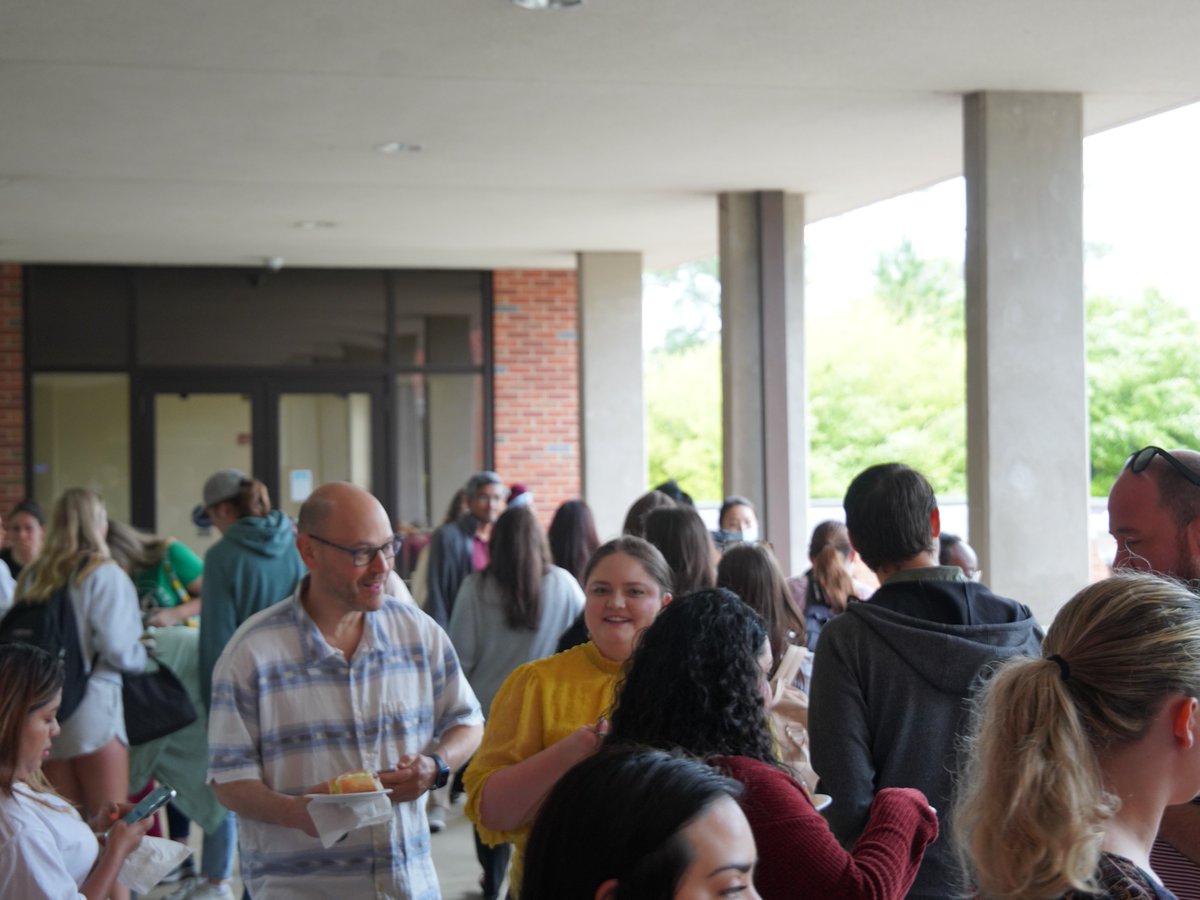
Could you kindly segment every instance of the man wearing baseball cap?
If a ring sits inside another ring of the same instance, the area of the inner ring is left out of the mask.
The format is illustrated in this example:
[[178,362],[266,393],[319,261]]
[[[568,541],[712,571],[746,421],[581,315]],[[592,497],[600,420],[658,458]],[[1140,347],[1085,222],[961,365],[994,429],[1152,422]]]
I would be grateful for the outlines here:
[[223,469],[209,477],[202,488],[203,508],[193,517],[199,520],[207,519],[223,536],[208,550],[205,559],[199,644],[201,694],[207,706],[211,700],[211,677],[217,660],[232,634],[251,615],[291,595],[305,570],[295,546],[295,529],[290,519],[281,510],[273,510],[265,485],[237,469]]

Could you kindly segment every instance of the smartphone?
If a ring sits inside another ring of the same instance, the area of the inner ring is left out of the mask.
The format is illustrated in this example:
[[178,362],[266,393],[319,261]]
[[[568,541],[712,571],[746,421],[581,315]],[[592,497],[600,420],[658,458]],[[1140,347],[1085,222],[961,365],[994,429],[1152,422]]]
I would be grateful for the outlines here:
[[153,814],[177,795],[177,791],[168,784],[162,783],[140,801],[126,814],[122,817],[122,821],[131,824],[141,820]]

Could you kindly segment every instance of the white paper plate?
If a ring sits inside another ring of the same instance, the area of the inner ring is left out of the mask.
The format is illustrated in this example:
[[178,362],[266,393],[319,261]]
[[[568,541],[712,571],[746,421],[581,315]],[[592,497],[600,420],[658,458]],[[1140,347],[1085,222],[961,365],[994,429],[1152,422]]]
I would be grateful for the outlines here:
[[389,792],[385,790],[376,790],[378,791],[344,793],[338,794],[309,794],[304,795],[315,802],[322,803],[339,803],[383,796],[386,796]]
[[822,811],[831,805],[833,799],[830,795],[824,794],[814,794],[812,798],[815,807],[817,811]]

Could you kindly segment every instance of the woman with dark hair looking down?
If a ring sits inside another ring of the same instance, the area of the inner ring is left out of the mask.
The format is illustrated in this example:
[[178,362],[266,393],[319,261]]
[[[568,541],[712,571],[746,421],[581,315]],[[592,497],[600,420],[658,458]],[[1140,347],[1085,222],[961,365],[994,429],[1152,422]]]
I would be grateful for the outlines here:
[[614,708],[607,746],[642,745],[666,749],[676,747],[708,761],[744,785],[742,804],[759,847],[760,861],[755,883],[764,900],[789,900],[797,896],[841,898],[902,898],[915,877],[925,848],[937,835],[937,817],[919,790],[892,787],[878,792],[865,830],[850,852],[842,848],[800,784],[779,767],[764,708],[767,669],[771,659],[767,632],[758,616],[729,591],[718,589],[696,592],[667,607],[644,634],[629,664]]
[[[42,649],[23,643],[0,644],[0,683],[5,687],[0,699],[0,883],[5,898],[108,898],[118,888],[117,875],[126,857],[135,849],[152,822],[150,818],[128,825],[117,818],[131,807],[126,803],[99,804],[90,823],[85,823],[71,803],[55,791],[41,770],[52,740],[59,732],[57,717],[64,679],[63,664]],[[107,831],[103,846],[98,841],[96,831]]]
[[703,900],[732,897],[760,900],[752,882],[756,850],[748,825],[736,802],[741,786],[698,761],[656,750],[635,748],[602,751],[568,771],[548,796],[535,821],[528,848],[528,869],[520,900]]

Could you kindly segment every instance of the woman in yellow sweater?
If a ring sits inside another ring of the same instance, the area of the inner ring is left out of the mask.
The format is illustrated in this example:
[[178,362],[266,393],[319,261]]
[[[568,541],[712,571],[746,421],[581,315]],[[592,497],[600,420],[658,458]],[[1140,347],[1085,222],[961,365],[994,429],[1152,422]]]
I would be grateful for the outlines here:
[[518,848],[510,876],[511,894],[519,898],[524,846],[533,816],[546,794],[570,767],[597,751],[609,726],[603,717],[612,705],[614,686],[640,635],[670,600],[671,572],[660,552],[641,538],[622,536],[599,547],[584,572],[585,600],[584,615],[590,638],[589,642],[548,658],[522,665],[510,675],[494,698],[481,745],[465,775],[468,817],[477,825],[481,839],[492,846],[511,841]]

